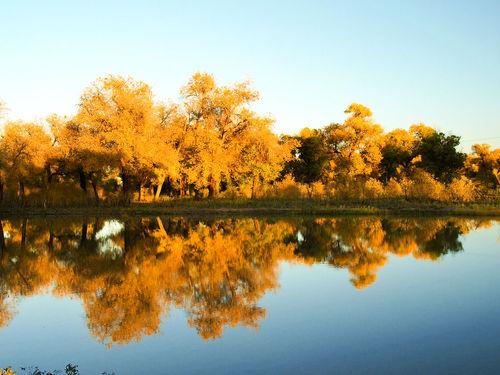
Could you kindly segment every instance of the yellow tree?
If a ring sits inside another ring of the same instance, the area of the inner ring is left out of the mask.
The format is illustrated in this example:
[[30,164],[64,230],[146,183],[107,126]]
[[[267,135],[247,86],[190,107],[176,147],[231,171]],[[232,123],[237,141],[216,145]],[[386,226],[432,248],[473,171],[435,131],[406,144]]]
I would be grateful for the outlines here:
[[239,83],[231,87],[223,86],[217,86],[213,77],[205,73],[196,73],[181,91],[184,101],[184,110],[186,114],[188,132],[193,134],[190,138],[190,143],[185,145],[182,157],[185,177],[189,177],[194,184],[199,188],[206,186],[211,197],[217,195],[222,179],[230,176],[230,167],[238,156],[242,146],[241,140],[255,116],[248,108],[248,104],[258,99],[258,94],[250,88],[248,82]]
[[381,126],[374,123],[371,117],[372,113],[370,109],[360,104],[352,103],[344,112],[350,115],[343,124],[333,124],[326,126],[323,130],[323,135],[325,143],[330,153],[334,168],[334,175],[345,183],[349,183],[351,179],[365,181],[368,176],[375,176],[378,172],[378,166],[382,158],[381,149],[383,142]]
[[185,128],[186,120],[180,111],[178,105],[170,105],[161,105],[158,107],[159,127],[159,132],[158,137],[163,141],[162,148],[162,160],[157,160],[154,164],[154,181],[156,185],[155,200],[159,198],[161,193],[164,182],[167,178],[171,181],[180,179],[180,155],[183,144],[184,146]]
[[108,76],[99,79],[82,94],[78,113],[75,119],[83,138],[89,137],[92,142],[92,147],[89,151],[109,158],[109,168],[117,167],[121,182],[124,202],[129,202],[134,187],[139,186],[139,193],[146,180],[153,178],[155,169],[164,165],[165,160],[164,155],[169,151],[166,143],[162,137],[163,131],[150,87],[143,82],[117,76]]
[[[2,168],[1,174],[9,187],[13,191],[17,190],[19,200],[21,204],[25,204],[25,190],[26,184],[30,184],[34,187],[44,187],[44,174],[47,152],[50,148],[51,144],[51,138],[41,126],[32,123],[16,122],[9,122],[4,126],[2,136],[0,140],[0,150],[2,150],[0,157],[0,164]],[[3,196],[3,182],[0,186],[2,191],[0,196]]]
[[420,140],[421,140],[430,136],[431,136],[436,133],[435,129],[429,126],[422,123],[417,123],[419,124],[414,124],[410,126],[410,132],[414,137],[415,139]]
[[255,198],[260,183],[266,183],[277,178],[283,169],[285,163],[292,158],[291,150],[294,145],[292,142],[281,141],[270,129],[273,120],[266,118],[256,118],[251,121],[251,126],[242,142],[241,151],[232,170],[240,186],[249,182],[251,185],[251,198]]
[[496,189],[500,184],[500,150],[499,148],[492,150],[490,145],[486,144],[476,144],[472,146],[473,152],[467,156],[465,167],[469,175],[479,180],[484,186]]
[[382,158],[380,165],[382,181],[387,182],[392,178],[398,179],[407,175],[412,165],[412,161],[417,140],[415,134],[404,129],[395,129],[384,136],[383,146],[381,150]]
[[106,149],[98,140],[96,134],[93,129],[78,121],[74,118],[68,119],[55,116],[50,116],[47,120],[51,128],[52,133],[54,137],[54,148],[51,159],[49,161],[51,170],[56,174],[64,175],[66,177],[71,177],[75,176],[84,194],[87,195],[89,181],[93,189],[94,198],[97,204],[99,202],[98,185],[106,176],[106,174],[118,166],[114,150]]

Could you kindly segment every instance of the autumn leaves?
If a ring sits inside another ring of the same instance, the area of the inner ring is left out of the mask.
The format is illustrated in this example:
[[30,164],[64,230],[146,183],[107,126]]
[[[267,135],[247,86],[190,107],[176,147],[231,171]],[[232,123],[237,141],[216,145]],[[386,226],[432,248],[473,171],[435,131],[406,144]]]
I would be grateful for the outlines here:
[[76,115],[68,118],[52,115],[42,124],[7,121],[0,140],[0,202],[7,204],[54,205],[99,204],[103,199],[110,203],[127,204],[133,201],[151,201],[171,197],[215,197],[221,194],[227,197],[323,197],[344,199],[349,198],[422,198],[465,201],[498,194],[500,179],[500,150],[490,150],[488,145],[475,145],[470,156],[458,151],[459,137],[442,133],[422,124],[412,125],[409,130],[397,129],[387,133],[372,118],[371,109],[353,102],[346,110],[347,118],[342,124],[333,123],[321,129],[305,129],[297,136],[278,136],[271,131],[272,119],[253,112],[249,106],[259,97],[246,81],[230,86],[217,85],[213,76],[196,72],[181,90],[180,102],[167,104],[156,101],[150,88],[146,83],[129,78],[109,76],[97,80],[82,92]]
[[478,199],[490,193],[497,196],[500,182],[500,149],[491,151],[488,145],[475,145],[470,156],[457,150],[460,138],[453,135],[446,135],[423,124],[411,125],[409,130],[397,129],[385,134],[380,126],[373,121],[371,111],[363,105],[354,103],[345,110],[349,117],[341,124],[333,123],[321,129],[304,129],[296,139],[300,145],[293,151],[295,157],[286,164],[285,171],[292,174],[295,181],[306,186],[310,196],[326,196],[343,199],[387,198],[408,198],[466,201]]
[[166,104],[155,102],[150,88],[147,84],[128,78],[110,76],[99,79],[83,92],[76,115],[71,118],[50,117],[47,121],[50,132],[40,125],[21,123],[8,123],[3,133],[1,153],[2,191],[6,190],[11,202],[17,198],[23,205],[25,201],[24,185],[29,187],[34,196],[41,195],[44,202],[57,203],[48,191],[58,191],[57,183],[78,185],[86,198],[90,196],[97,202],[103,198],[128,203],[132,199],[143,200],[145,192],[148,199],[158,199],[163,194],[171,196],[217,196],[221,188],[227,190],[233,187],[242,191],[246,188],[255,196],[258,184],[278,178],[283,162],[291,152],[270,129],[273,120],[259,116],[247,107],[259,96],[246,82],[230,86],[217,86],[211,75],[196,73],[181,91],[182,103]]

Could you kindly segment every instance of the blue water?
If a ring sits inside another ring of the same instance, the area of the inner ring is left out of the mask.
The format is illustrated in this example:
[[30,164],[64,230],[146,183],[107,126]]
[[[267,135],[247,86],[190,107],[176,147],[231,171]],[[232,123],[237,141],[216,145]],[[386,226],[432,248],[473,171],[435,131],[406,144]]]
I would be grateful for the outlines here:
[[216,373],[414,373],[500,373],[500,226],[494,222],[489,228],[478,228],[458,237],[464,250],[454,253],[447,253],[434,260],[388,254],[386,263],[377,268],[376,281],[361,289],[354,287],[349,270],[332,266],[325,261],[303,262],[292,259],[282,259],[277,265],[277,283],[274,289],[266,290],[256,304],[265,310],[265,316],[258,320],[259,328],[225,325],[221,337],[204,340],[188,322],[188,315],[182,305],[168,306],[162,315],[159,332],[125,343],[102,342],[91,333],[83,304],[78,295],[55,295],[53,284],[32,295],[10,295],[16,301],[14,315],[0,330],[0,367],[36,366],[46,370],[63,369],[67,363],[77,364],[82,374],[99,374],[104,371],[117,374]]

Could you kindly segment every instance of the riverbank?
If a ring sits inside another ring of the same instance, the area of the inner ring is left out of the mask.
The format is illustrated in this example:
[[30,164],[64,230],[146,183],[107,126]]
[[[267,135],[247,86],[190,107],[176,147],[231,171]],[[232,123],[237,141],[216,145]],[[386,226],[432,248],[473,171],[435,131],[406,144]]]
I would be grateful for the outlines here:
[[62,216],[66,215],[73,216],[139,216],[159,215],[200,216],[274,216],[313,215],[317,216],[352,215],[387,215],[432,216],[440,215],[453,216],[484,216],[493,217],[500,216],[500,201],[464,203],[453,203],[432,201],[380,200],[331,200],[309,199],[260,199],[256,200],[244,199],[210,199],[202,200],[180,199],[174,199],[156,203],[133,203],[127,206],[112,206],[103,204],[99,206],[73,207],[0,207],[0,217],[25,216]]

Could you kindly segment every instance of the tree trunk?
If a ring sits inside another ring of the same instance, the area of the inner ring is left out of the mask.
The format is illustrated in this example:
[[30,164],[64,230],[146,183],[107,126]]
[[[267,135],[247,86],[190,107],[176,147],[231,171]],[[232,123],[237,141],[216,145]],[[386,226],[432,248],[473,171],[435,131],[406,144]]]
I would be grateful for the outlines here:
[[143,186],[141,182],[139,185],[138,197],[138,201],[141,202],[142,194]]
[[46,207],[49,199],[49,195],[52,179],[51,167],[49,163],[45,168],[46,174],[46,178],[45,195],[43,201],[43,206]]
[[79,183],[81,188],[85,193],[86,195],[87,191],[87,178],[83,168],[79,168],[78,172],[79,174]]
[[52,181],[51,165],[47,165],[45,169],[46,169],[47,185],[50,185]]
[[27,218],[23,219],[21,229],[21,247],[24,248],[26,243],[26,239],[27,225]]
[[94,241],[96,240],[96,235],[98,231],[98,229],[100,225],[100,220],[98,216],[96,216],[93,225],[93,230],[91,238],[93,242]]
[[168,237],[167,233],[164,227],[164,225],[162,220],[159,216],[156,218],[159,229],[163,236]]
[[24,206],[25,204],[25,188],[24,183],[21,179],[19,182],[19,198],[21,206]]
[[209,197],[212,198],[217,196],[219,191],[217,182],[214,178],[210,178],[209,186],[208,187],[209,193]]
[[97,188],[97,184],[95,180],[93,179],[91,179],[91,183],[93,190],[95,201],[96,205],[99,205],[99,201],[100,201],[98,192]]
[[257,189],[258,177],[260,176],[254,174],[252,184],[251,199],[255,199],[256,197]]
[[180,197],[184,197],[185,195],[186,189],[186,185],[184,177],[181,177],[180,182],[180,192],[179,190]]
[[83,247],[87,239],[88,226],[86,221],[85,220],[82,224],[81,233],[80,244],[79,248]]
[[162,189],[165,179],[164,177],[160,179],[157,186],[156,191],[154,198],[155,201],[159,199],[161,194]]
[[129,204],[131,200],[130,195],[131,186],[131,182],[130,178],[127,173],[123,172],[121,173],[122,183],[122,203],[129,205],[127,204]]

